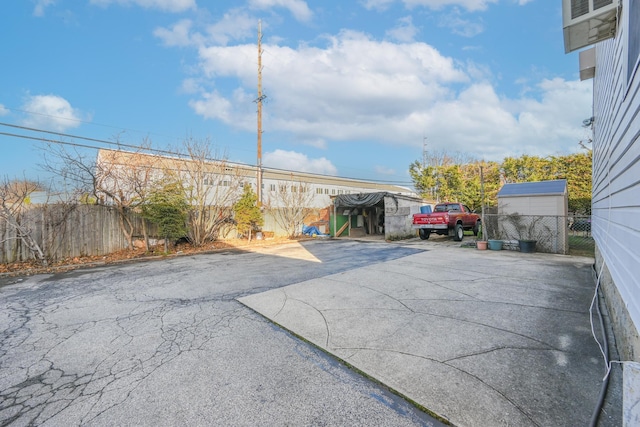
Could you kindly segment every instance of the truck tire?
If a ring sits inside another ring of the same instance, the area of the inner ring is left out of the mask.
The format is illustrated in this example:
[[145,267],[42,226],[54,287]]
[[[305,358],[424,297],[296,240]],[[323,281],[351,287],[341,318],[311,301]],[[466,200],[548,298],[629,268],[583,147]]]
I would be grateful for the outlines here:
[[473,232],[474,236],[478,236],[478,235],[480,231],[481,226],[481,222],[479,221],[477,221],[473,229]]
[[458,223],[458,224],[455,225],[454,232],[454,241],[462,241],[464,236],[464,229],[462,225]]
[[425,240],[429,239],[431,232],[431,230],[421,229],[419,229],[419,236],[421,240]]

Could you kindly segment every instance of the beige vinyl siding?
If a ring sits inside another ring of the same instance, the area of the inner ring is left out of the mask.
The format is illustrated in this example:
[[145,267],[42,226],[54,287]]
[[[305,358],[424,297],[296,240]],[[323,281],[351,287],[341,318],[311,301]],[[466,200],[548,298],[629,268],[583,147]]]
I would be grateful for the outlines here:
[[505,196],[500,198],[499,207],[499,214],[517,213],[527,215],[541,215],[546,216],[550,215],[565,216],[566,214],[563,201],[564,196],[513,196],[509,197]]

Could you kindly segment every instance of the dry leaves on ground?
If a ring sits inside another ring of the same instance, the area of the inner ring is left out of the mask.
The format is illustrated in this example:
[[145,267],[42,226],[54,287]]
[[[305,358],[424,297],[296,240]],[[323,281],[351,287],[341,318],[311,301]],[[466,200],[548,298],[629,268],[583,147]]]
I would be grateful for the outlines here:
[[104,255],[84,256],[65,259],[44,266],[35,260],[3,264],[0,264],[0,274],[12,276],[55,273],[71,270],[85,266],[111,264],[129,260],[154,258],[161,259],[168,256],[177,256],[187,254],[205,253],[225,249],[241,249],[249,247],[287,243],[291,240],[284,238],[270,238],[272,239],[247,241],[242,239],[219,241],[215,241],[199,247],[195,247],[188,243],[181,243],[170,249],[169,253],[164,253],[164,246],[153,247],[151,251],[138,250],[124,250]]

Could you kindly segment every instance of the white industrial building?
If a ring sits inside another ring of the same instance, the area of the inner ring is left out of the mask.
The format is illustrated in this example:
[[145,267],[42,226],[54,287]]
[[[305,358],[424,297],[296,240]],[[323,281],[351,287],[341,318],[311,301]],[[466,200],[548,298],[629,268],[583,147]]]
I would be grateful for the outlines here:
[[[257,167],[220,160],[211,160],[203,163],[184,158],[165,156],[143,153],[101,149],[98,153],[97,162],[99,169],[114,171],[107,175],[113,186],[118,187],[125,192],[132,192],[131,185],[125,182],[137,174],[146,177],[149,185],[169,174],[180,177],[185,186],[199,186],[201,192],[206,193],[210,204],[221,204],[230,208],[233,203],[241,194],[245,185],[250,183],[257,195]],[[265,229],[280,235],[282,231],[277,223],[269,214],[269,210],[280,209],[293,205],[304,207],[314,212],[309,221],[324,219],[325,224],[320,231],[328,233],[330,228],[328,215],[332,213],[331,206],[335,198],[344,195],[352,195],[370,193],[383,193],[387,195],[413,199],[417,196],[410,188],[379,182],[262,167],[262,204],[265,208]],[[416,199],[414,211],[418,209],[420,201]]]

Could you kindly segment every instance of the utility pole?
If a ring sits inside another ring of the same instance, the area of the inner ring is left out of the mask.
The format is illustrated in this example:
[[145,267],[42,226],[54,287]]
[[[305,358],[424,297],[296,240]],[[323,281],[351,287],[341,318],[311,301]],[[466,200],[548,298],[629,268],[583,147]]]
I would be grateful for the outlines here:
[[485,222],[485,201],[484,184],[483,163],[480,166],[480,173],[481,195],[481,224],[482,240],[484,241],[488,240],[487,238]]
[[258,40],[257,44],[258,48],[258,96],[255,101],[257,104],[257,197],[258,207],[262,208],[262,173],[263,175],[262,166],[262,103],[266,96],[262,92],[262,53],[261,42],[262,38],[261,27],[261,20],[258,21]]
[[422,165],[423,171],[426,167],[427,159],[427,137],[425,136],[423,136],[423,146],[422,161]]

